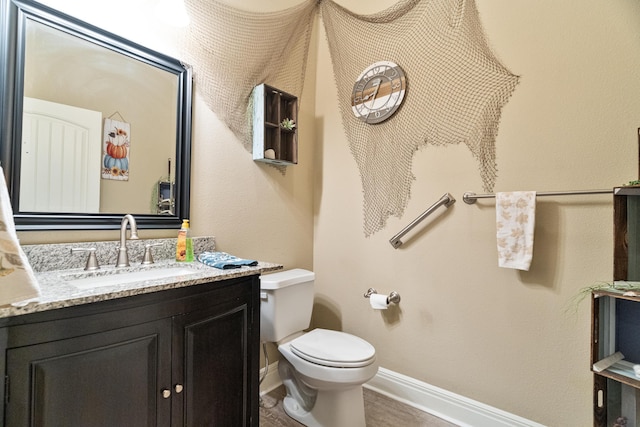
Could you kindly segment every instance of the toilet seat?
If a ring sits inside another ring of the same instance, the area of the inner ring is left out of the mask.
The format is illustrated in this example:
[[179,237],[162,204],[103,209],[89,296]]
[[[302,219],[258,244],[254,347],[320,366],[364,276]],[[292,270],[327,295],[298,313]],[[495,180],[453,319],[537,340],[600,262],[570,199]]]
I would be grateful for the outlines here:
[[324,366],[343,368],[354,368],[367,366],[375,360],[375,348],[368,342],[356,336],[346,333],[337,331],[322,329],[315,329],[295,339],[289,343],[292,353],[301,358],[309,362]]

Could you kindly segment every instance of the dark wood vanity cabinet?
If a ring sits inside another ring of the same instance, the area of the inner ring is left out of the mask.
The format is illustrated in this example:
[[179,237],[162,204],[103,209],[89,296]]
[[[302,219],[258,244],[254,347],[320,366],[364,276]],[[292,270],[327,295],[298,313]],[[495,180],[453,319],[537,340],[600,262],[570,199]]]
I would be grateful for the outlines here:
[[6,383],[3,391],[5,426],[63,426],[67,427],[132,426],[258,426],[259,324],[259,290],[258,275],[223,281],[5,319],[0,335],[4,349],[0,361],[5,367]]

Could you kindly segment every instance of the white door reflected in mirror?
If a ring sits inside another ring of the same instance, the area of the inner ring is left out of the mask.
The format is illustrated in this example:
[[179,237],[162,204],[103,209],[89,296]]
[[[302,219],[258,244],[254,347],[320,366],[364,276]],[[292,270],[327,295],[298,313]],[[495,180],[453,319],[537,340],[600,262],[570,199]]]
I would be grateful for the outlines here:
[[100,181],[102,114],[99,112],[38,99],[25,97],[23,102],[23,121],[20,190],[20,212],[82,212],[97,213],[100,209]]

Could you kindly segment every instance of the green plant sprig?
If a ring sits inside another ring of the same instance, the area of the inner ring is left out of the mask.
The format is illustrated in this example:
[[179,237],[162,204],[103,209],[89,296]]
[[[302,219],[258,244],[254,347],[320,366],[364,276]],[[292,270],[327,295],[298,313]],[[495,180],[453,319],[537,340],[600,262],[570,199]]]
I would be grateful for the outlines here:
[[577,309],[581,302],[588,296],[594,292],[605,290],[612,290],[625,292],[630,291],[640,291],[640,282],[634,281],[612,281],[606,282],[597,282],[593,285],[582,288],[577,295],[574,296],[571,300],[567,312],[571,307],[573,312],[577,312]]

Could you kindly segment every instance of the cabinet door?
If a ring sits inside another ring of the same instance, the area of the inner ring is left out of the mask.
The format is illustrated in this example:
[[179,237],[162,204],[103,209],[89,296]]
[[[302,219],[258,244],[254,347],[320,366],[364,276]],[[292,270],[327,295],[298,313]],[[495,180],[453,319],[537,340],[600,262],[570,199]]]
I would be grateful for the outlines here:
[[6,410],[6,427],[60,427],[169,426],[170,416],[170,398],[162,397],[162,388],[170,388],[171,320],[166,319],[110,331],[7,350],[7,374],[9,378],[9,392]]
[[174,426],[183,425],[187,427],[206,426],[227,426],[234,427],[251,425],[252,416],[250,390],[254,390],[251,386],[250,364],[253,359],[248,357],[250,349],[249,336],[250,305],[246,301],[240,300],[174,318],[174,350],[174,383],[185,386],[179,401],[174,394],[172,417]]

